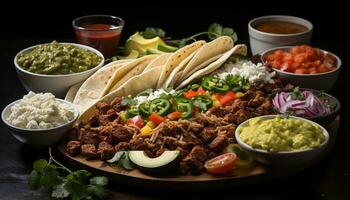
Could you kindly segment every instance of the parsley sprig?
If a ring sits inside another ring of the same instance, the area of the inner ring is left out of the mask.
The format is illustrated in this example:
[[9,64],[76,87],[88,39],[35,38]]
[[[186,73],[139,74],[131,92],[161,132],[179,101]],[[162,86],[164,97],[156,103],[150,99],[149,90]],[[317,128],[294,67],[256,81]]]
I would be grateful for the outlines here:
[[72,171],[54,159],[51,153],[51,149],[50,147],[49,152],[50,157],[48,161],[44,159],[37,160],[33,164],[33,170],[30,174],[28,178],[28,185],[31,190],[37,190],[43,187],[50,189],[52,191],[51,196],[55,198],[69,198],[74,200],[89,199],[104,199],[108,197],[109,191],[105,187],[108,183],[108,178],[101,176],[90,177],[93,175],[85,170]]

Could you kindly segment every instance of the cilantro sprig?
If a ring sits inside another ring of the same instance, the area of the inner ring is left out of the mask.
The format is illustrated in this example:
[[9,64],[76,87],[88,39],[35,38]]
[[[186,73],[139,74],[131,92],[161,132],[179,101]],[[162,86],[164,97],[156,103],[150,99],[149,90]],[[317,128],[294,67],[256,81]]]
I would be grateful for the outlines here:
[[[186,45],[187,43],[195,41],[199,38],[198,37],[206,35],[210,40],[213,40],[221,36],[228,36],[230,37],[236,42],[238,38],[236,33],[232,28],[228,27],[224,27],[220,24],[218,23],[214,23],[209,26],[209,27],[207,31],[201,32],[193,35],[186,38],[173,40],[166,40],[166,43],[173,46],[180,48]],[[147,27],[143,32],[142,30],[141,35],[147,39],[150,39],[158,36],[162,38],[165,38],[166,33],[163,29],[159,28],[152,27]]]
[[72,171],[54,159],[51,153],[51,149],[50,147],[49,152],[50,157],[48,161],[44,159],[37,160],[33,164],[33,170],[30,174],[28,178],[28,185],[31,190],[37,190],[43,187],[48,189],[52,191],[51,196],[55,198],[69,198],[74,200],[89,199],[104,199],[108,197],[109,191],[105,187],[108,183],[108,179],[102,176],[98,176],[92,177],[92,174],[85,170]]

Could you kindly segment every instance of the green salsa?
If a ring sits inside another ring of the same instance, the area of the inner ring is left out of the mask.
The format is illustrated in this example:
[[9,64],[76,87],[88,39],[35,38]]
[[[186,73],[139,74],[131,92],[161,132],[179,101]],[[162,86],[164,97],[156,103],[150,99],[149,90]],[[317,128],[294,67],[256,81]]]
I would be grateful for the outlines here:
[[38,46],[32,50],[19,54],[17,58],[17,62],[20,67],[27,71],[40,74],[55,75],[69,74],[81,72],[88,70],[97,66],[101,61],[102,57],[96,54],[95,52],[69,44],[64,44],[54,41],[47,44],[43,44]]

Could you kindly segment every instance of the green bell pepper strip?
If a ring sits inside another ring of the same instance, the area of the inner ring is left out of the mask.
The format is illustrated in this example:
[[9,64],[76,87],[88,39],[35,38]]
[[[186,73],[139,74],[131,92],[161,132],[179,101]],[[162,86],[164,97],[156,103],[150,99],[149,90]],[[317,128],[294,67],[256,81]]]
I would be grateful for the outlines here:
[[181,112],[181,118],[184,119],[188,118],[192,115],[193,109],[193,102],[190,100],[182,98],[177,98],[175,99],[176,101],[176,110],[180,112]]
[[151,113],[150,112],[150,106],[149,102],[145,102],[145,103],[140,104],[138,108],[138,111],[143,118],[147,118]]
[[226,83],[225,81],[218,79],[220,78],[214,77],[205,77],[202,82],[201,84],[204,89],[206,90],[220,92],[225,92],[229,90],[230,88]]
[[155,113],[157,113],[159,115],[164,116],[168,114],[172,110],[172,106],[168,99],[159,98],[157,99],[152,100],[150,104],[149,109],[150,114]]
[[209,96],[203,95],[198,95],[192,98],[193,103],[196,107],[200,108],[201,111],[205,111],[212,107],[213,105],[213,101]]

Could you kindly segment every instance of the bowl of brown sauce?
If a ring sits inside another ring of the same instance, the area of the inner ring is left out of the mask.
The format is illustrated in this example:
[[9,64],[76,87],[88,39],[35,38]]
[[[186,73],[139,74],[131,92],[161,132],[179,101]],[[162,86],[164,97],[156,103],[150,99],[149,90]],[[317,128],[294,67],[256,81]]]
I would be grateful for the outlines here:
[[280,15],[270,15],[256,18],[252,20],[248,23],[248,30],[250,38],[250,44],[251,50],[253,54],[258,54],[263,52],[268,49],[280,46],[291,46],[305,44],[309,44],[311,39],[313,27],[312,23],[302,18],[292,16]]

